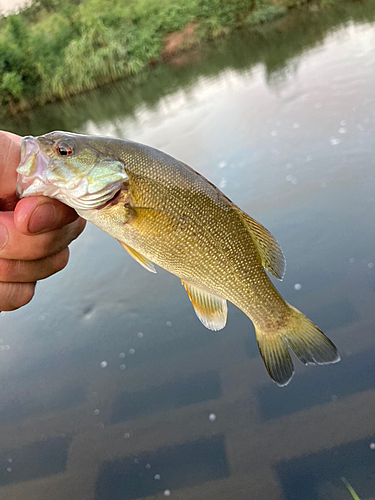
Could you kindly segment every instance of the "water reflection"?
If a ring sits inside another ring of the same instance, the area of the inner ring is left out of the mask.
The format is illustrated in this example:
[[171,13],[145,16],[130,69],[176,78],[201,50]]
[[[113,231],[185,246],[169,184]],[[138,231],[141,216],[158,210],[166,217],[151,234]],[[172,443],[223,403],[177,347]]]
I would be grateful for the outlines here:
[[340,348],[342,363],[326,367],[297,367],[291,386],[281,390],[272,384],[263,367],[249,320],[237,308],[229,307],[228,326],[221,332],[208,332],[198,321],[177,279],[161,270],[154,277],[128,258],[118,243],[91,226],[72,246],[72,258],[67,270],[39,284],[35,301],[16,313],[1,314],[0,357],[0,497],[5,499],[52,500],[108,498],[163,498],[165,492],[181,500],[238,499],[336,499],[348,494],[339,477],[345,476],[364,499],[375,492],[373,456],[375,402],[373,357],[374,349],[374,284],[375,94],[375,8],[372,1],[357,4],[346,2],[322,15],[295,13],[276,24],[250,33],[241,32],[197,52],[185,66],[162,66],[131,83],[125,82],[16,118],[8,127],[21,134],[38,134],[55,129],[112,134],[148,143],[186,161],[219,186],[248,213],[261,221],[280,241],[288,262],[286,279],[277,285],[284,297],[322,327]]
[[100,471],[96,488],[96,498],[102,500],[129,500],[141,497],[148,497],[159,492],[166,492],[187,486],[191,487],[207,482],[227,477],[229,474],[225,451],[225,442],[221,435],[208,440],[203,439],[168,448],[163,448],[153,452],[105,463]]

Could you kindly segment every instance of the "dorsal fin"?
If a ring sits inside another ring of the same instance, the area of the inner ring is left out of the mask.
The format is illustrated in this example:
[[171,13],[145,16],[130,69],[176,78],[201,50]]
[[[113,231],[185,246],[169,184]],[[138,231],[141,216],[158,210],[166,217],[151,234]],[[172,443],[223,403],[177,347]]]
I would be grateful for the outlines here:
[[284,277],[286,264],[284,255],[279,244],[269,231],[263,226],[244,212],[239,209],[246,222],[254,242],[260,255],[263,267],[281,281]]
[[218,331],[225,327],[227,316],[227,304],[226,300],[211,294],[199,288],[188,284],[181,280],[181,281],[187,292],[196,313],[199,319],[205,327],[211,330]]
[[151,262],[145,257],[128,245],[118,240],[122,247],[128,252],[131,257],[135,260],[143,267],[149,271],[153,273],[157,272],[152,262]]

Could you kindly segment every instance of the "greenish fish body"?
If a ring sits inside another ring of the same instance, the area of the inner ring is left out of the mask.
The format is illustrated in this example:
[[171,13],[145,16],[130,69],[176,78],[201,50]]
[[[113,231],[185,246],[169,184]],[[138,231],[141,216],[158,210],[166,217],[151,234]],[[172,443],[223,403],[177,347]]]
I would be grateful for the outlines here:
[[287,385],[293,373],[293,365],[289,351],[289,346],[303,363],[332,363],[340,360],[336,348],[324,334],[300,312],[282,298],[266,274],[265,269],[279,279],[283,278],[285,267],[284,256],[275,238],[261,225],[242,211],[211,183],[188,166],[164,153],[147,146],[128,141],[103,137],[85,136],[63,132],[53,132],[44,136],[23,138],[21,163],[18,169],[18,192],[21,197],[43,194],[58,199],[74,208],[78,214],[118,240],[131,256],[150,272],[155,272],[154,263],[181,278],[198,317],[207,328],[218,331],[226,325],[227,301],[232,302],[250,318],[254,325],[259,348],[269,374],[278,385]]

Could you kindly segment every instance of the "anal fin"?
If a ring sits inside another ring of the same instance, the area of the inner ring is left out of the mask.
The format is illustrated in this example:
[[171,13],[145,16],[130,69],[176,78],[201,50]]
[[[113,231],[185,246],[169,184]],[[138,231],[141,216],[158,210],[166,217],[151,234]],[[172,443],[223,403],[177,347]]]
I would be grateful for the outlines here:
[[199,288],[188,284],[181,280],[181,281],[187,292],[196,313],[199,319],[206,328],[216,331],[223,329],[225,327],[227,318],[227,302],[226,300],[211,294]]
[[143,267],[149,271],[153,273],[157,272],[152,262],[128,245],[118,240],[122,247],[128,252],[131,257],[135,260]]

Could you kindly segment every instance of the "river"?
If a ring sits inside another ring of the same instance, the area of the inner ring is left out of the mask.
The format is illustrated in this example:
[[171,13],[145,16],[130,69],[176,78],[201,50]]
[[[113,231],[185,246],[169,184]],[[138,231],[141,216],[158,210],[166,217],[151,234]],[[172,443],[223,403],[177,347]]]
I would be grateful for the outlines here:
[[252,325],[242,312],[230,305],[227,328],[219,332],[208,331],[200,324],[178,279],[159,268],[157,276],[144,270],[126,254],[118,243],[91,225],[71,247],[71,262],[63,272],[39,283],[34,301],[16,312],[0,314],[0,497],[5,500],[116,500],[172,498],[178,500],[349,500],[351,496],[341,478],[346,478],[362,500],[375,499],[375,3],[344,3],[323,13],[314,10],[295,12],[273,24],[249,31],[243,30],[175,58],[134,78],[17,116],[1,126],[25,136],[61,130],[121,137],[154,146],[186,162],[223,190],[234,202],[268,228],[281,244],[288,264],[284,281],[275,283],[282,296],[314,321],[338,346],[342,360],[337,365],[305,366],[296,361],[296,372],[289,386],[280,389],[269,379],[259,355]]

